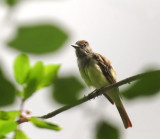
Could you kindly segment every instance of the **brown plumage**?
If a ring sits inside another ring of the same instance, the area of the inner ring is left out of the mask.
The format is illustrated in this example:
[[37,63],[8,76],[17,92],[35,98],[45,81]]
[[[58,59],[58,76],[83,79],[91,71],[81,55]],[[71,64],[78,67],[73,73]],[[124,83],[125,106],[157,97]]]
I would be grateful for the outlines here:
[[[98,65],[99,65],[103,73],[106,78],[111,84],[116,83],[116,79],[113,76],[111,70],[114,70],[109,60],[103,56],[99,54],[95,54],[95,56],[94,56],[97,61],[98,61]],[[132,124],[126,111],[119,97],[119,102],[118,106],[116,103],[116,106],[120,114],[122,120],[124,124],[125,128],[132,127]],[[114,104],[114,102],[109,96],[104,94],[105,97],[113,104]],[[115,91],[119,93],[119,89],[117,89],[119,88],[115,89]],[[115,92],[110,92],[113,93]]]
[[[111,64],[109,60],[103,56],[99,54],[93,52],[91,48],[90,47],[88,42],[84,40],[83,40],[75,42],[77,43],[75,44],[79,46],[78,47],[74,46],[72,46],[76,48],[76,53],[78,60],[79,66],[81,73],[82,77],[86,82],[87,84],[96,87],[98,90],[96,83],[95,85],[92,81],[90,82],[89,83],[90,79],[89,77],[93,77],[95,75],[90,73],[88,77],[85,72],[84,74],[82,71],[87,68],[92,62],[92,66],[95,68],[93,64],[95,63],[100,68],[101,72],[98,70],[97,72],[101,74],[103,74],[106,79],[106,83],[108,82],[110,84],[116,83],[116,73]],[[132,124],[125,109],[119,96],[119,89],[117,88],[108,92],[104,92],[103,94],[112,104],[116,103],[115,104],[118,110],[122,120],[125,127],[125,128],[132,127]],[[87,77],[88,79],[87,81],[86,79]],[[103,85],[100,87],[104,87]],[[108,84],[104,85],[106,86]],[[84,77],[85,74],[85,78]],[[98,81],[97,82],[98,84]]]

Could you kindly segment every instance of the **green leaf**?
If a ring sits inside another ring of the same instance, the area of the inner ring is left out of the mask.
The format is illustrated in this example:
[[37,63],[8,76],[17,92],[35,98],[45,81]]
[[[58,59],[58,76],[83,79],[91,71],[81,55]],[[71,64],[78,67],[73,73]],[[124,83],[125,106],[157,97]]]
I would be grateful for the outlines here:
[[15,130],[16,130],[17,126],[17,122],[12,121],[0,120],[0,136],[3,136]]
[[20,112],[18,111],[0,111],[0,120],[9,120],[14,121],[20,114]]
[[31,69],[29,73],[28,81],[26,82],[30,82],[30,81],[35,79],[37,82],[37,84],[40,83],[44,75],[44,66],[42,61],[38,61],[38,63],[37,61]]
[[44,67],[42,62],[40,61],[39,61],[33,66],[34,67],[30,69],[32,70],[30,70],[28,79],[27,84],[24,91],[25,93],[24,99],[28,99],[38,88],[38,86],[42,79],[44,74]]
[[41,128],[49,129],[58,131],[62,129],[59,127],[59,126],[52,123],[47,122],[39,118],[33,117],[31,117],[30,120],[36,127]]
[[155,95],[159,92],[160,92],[160,71],[149,71],[149,72],[147,71],[145,76],[144,76],[140,79],[136,81],[130,85],[125,89],[122,91],[122,95],[128,99],[133,99],[139,97],[143,97]]
[[30,69],[30,65],[28,56],[24,54],[20,54],[19,57],[18,55],[14,62],[14,72],[15,78],[18,83],[22,85],[23,84],[25,83],[28,76],[28,74]]
[[100,122],[97,127],[96,139],[120,139],[120,134],[118,130],[118,129],[111,125],[103,121],[104,122]]
[[21,0],[5,0],[5,3],[12,7],[13,6],[14,6]]
[[18,30],[17,34],[14,39],[9,42],[8,45],[13,48],[19,50],[23,52],[27,52],[37,54],[41,54],[53,52],[57,50],[62,47],[68,38],[68,36],[66,32],[65,32],[60,28],[52,24],[37,24],[39,25],[22,26],[18,28]]
[[24,98],[25,100],[32,96],[34,92],[35,93],[37,89],[37,81],[35,80],[31,80],[27,85],[24,90]]
[[0,139],[8,139],[4,136],[0,136]]
[[24,132],[20,130],[16,130],[15,134],[14,139],[29,139],[25,134]]
[[42,79],[40,84],[39,87],[40,88],[47,86],[49,86],[53,81],[56,77],[59,69],[60,67],[60,65],[55,65],[51,64],[53,65],[48,65],[44,67],[44,74],[43,79]]
[[15,99],[15,88],[13,84],[6,79],[1,70],[0,68],[0,106],[5,106],[9,105],[13,103]]
[[82,84],[78,78],[72,75],[70,76],[58,78],[55,81],[53,87],[53,98],[58,102],[64,104],[69,104],[74,103],[77,99],[78,101],[78,97],[82,89],[84,89],[84,85]]

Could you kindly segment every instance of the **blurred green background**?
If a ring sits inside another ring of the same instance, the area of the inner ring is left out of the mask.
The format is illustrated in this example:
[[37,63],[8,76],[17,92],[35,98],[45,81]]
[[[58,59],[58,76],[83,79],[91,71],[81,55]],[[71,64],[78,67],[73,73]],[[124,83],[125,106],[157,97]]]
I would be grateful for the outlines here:
[[[93,90],[86,87],[79,74],[74,50],[70,45],[75,43],[78,40],[84,39],[88,41],[95,52],[100,53],[110,59],[117,73],[118,81],[133,75],[150,70],[159,69],[160,65],[160,54],[159,56],[160,46],[159,38],[160,32],[160,7],[160,1],[156,0],[148,0],[144,1],[132,0],[127,1],[123,0],[120,1],[116,0],[80,0],[24,0],[0,0],[0,91],[0,106],[1,110],[19,110],[20,101],[16,96],[16,88],[21,89],[14,78],[13,65],[13,61],[20,53],[24,53],[28,55],[32,66],[38,61],[43,61],[44,65],[51,64],[61,64],[57,78],[54,80],[52,85],[36,92],[31,98],[26,101],[25,108],[32,110],[32,115],[42,115],[54,110],[62,106],[76,101]],[[121,87],[123,100],[125,106],[133,124],[133,128],[125,130],[115,107],[111,105],[102,97],[97,98],[58,115],[49,121],[53,121],[62,127],[61,132],[49,131],[46,130],[42,131],[34,127],[28,123],[22,125],[22,129],[30,139],[41,139],[45,138],[49,139],[53,138],[60,139],[127,139],[152,139],[150,138],[159,139],[160,137],[158,122],[159,123],[160,112],[159,107],[160,103],[159,99],[160,81],[159,73],[148,76],[143,79],[125,86]]]

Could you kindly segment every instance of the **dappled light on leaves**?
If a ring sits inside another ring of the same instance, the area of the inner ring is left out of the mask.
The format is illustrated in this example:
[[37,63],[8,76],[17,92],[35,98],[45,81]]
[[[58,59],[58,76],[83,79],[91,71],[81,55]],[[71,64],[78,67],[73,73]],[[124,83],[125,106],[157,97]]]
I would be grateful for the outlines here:
[[138,98],[139,97],[143,97],[155,95],[159,92],[160,92],[160,71],[148,71],[150,72],[145,72],[148,74],[144,76],[140,79],[136,81],[130,85],[125,89],[122,91],[122,95],[128,99]]
[[36,54],[42,54],[47,53],[54,52],[62,47],[67,40],[68,38],[68,32],[67,34],[64,30],[57,26],[53,24],[38,24],[36,25],[20,26],[17,30],[16,36],[9,42],[8,41],[8,46],[9,46],[20,51],[25,52]]
[[9,105],[13,103],[15,99],[15,88],[13,84],[9,81],[8,81],[4,75],[3,74],[1,68],[0,71],[0,106],[4,106]]
[[84,90],[84,85],[82,84],[78,78],[72,75],[71,76],[59,77],[59,78],[55,80],[53,87],[53,96],[54,100],[55,100],[60,103],[63,104],[69,104],[74,102],[79,99],[78,98],[79,95],[82,90],[83,88]]
[[100,122],[97,126],[96,131],[97,129],[96,133],[97,131],[95,139],[120,139],[120,134],[117,128],[104,121],[102,122]]

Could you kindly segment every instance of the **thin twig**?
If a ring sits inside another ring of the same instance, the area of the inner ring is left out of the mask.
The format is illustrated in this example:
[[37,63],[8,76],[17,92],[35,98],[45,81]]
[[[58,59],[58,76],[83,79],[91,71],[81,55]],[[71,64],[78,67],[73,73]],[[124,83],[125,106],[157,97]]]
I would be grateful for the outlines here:
[[[106,92],[112,89],[128,83],[132,82],[141,78],[148,75],[150,73],[141,73],[143,74],[139,74],[125,79],[113,84],[102,88],[98,90],[92,92],[87,96],[86,96],[74,103],[69,105],[64,106],[56,110],[45,115],[38,117],[40,118],[47,119],[55,116],[62,112],[63,112],[71,108],[81,104],[85,102],[101,95],[103,95],[101,94],[105,91]],[[153,73],[160,72],[160,70],[155,70],[157,71],[153,71],[155,72]]]
[[22,114],[23,113],[24,103],[26,101],[22,100],[21,101],[20,110],[20,114]]
[[[102,88],[98,90],[92,92],[88,95],[79,100],[74,103],[64,106],[54,111],[42,116],[37,116],[38,118],[47,119],[51,118],[61,113],[74,107],[88,101],[89,100],[90,100],[103,94],[103,92],[106,92],[114,88],[116,88],[123,85],[134,81],[142,78],[149,75],[151,73],[153,74],[158,72],[159,74],[160,70],[156,70],[151,72],[139,74],[125,79],[118,82]],[[23,121],[26,122],[28,121]],[[22,121],[21,123],[23,123]]]

